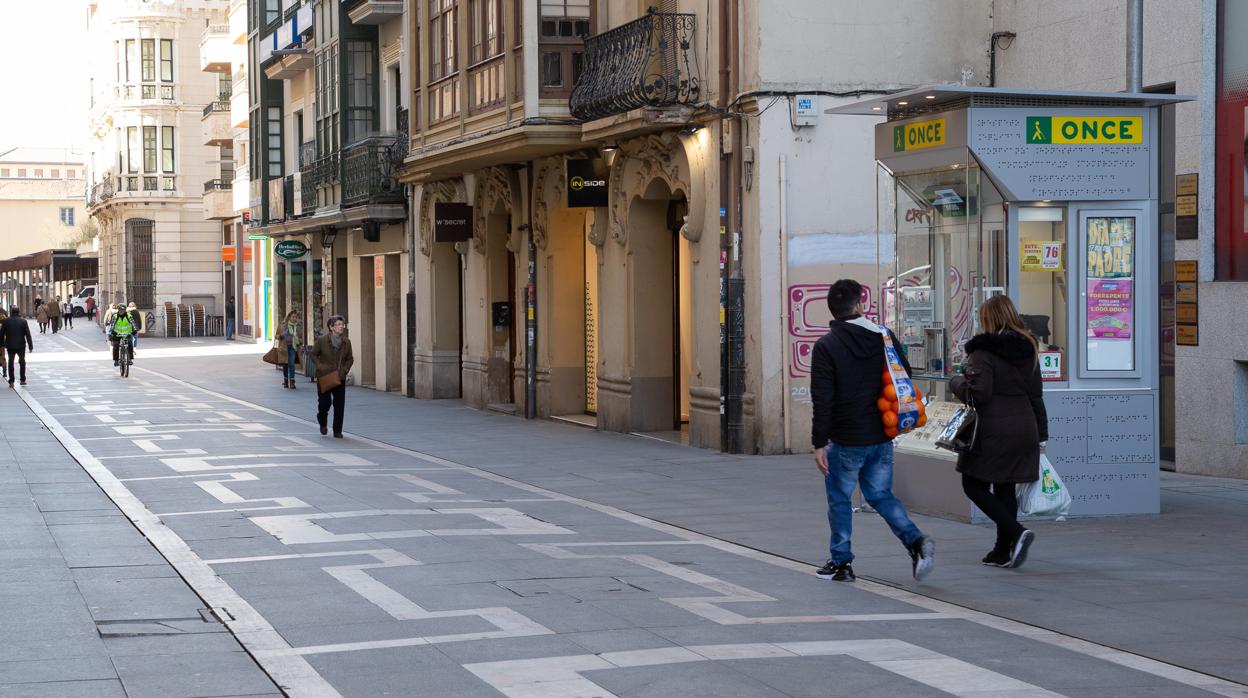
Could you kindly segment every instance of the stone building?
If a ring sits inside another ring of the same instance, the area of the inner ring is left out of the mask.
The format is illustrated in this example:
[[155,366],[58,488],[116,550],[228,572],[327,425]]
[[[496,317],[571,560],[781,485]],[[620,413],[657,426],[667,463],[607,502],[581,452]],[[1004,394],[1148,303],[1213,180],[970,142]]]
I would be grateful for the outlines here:
[[0,230],[0,259],[14,257],[47,249],[73,247],[81,235],[81,226],[86,223],[84,175],[82,154],[63,149],[45,148],[15,148],[0,155]]
[[165,304],[202,304],[210,315],[222,314],[222,227],[204,216],[204,182],[233,176],[231,158],[222,140],[207,145],[203,133],[204,118],[229,90],[228,76],[201,70],[201,42],[227,25],[228,0],[99,0],[88,4],[88,39],[90,104],[87,165],[90,183],[87,210],[100,229],[100,303],[134,301],[150,318],[147,333],[158,334],[165,332]]

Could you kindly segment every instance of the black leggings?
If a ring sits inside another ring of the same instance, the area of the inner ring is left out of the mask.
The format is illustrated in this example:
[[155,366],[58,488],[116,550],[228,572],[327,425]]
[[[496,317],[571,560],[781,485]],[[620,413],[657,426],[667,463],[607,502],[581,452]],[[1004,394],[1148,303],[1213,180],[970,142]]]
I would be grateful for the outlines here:
[[1015,540],[1024,528],[1017,521],[1018,508],[1015,483],[990,483],[973,478],[964,474],[962,478],[962,487],[969,499],[997,525],[997,547],[1005,547]]

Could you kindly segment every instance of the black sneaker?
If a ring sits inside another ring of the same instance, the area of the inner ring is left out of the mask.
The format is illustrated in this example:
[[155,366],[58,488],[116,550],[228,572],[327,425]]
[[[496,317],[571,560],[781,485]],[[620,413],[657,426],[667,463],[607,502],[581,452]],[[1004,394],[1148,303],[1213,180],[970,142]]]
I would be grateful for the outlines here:
[[1034,533],[1028,529],[1024,529],[1012,547],[1010,558],[1009,562],[1007,566],[1013,568],[1018,568],[1025,562],[1030,545],[1034,542]]
[[934,541],[928,536],[922,535],[909,546],[909,551],[912,561],[912,573],[915,580],[921,580],[930,573],[934,565]]
[[344,438],[344,436],[342,432],[336,432],[333,434],[333,438],[340,438],[338,439]]
[[993,548],[981,561],[984,565],[996,567],[1008,567],[1010,562],[1010,548],[1005,545],[998,545]]
[[852,567],[849,563],[837,565],[830,560],[816,572],[816,576],[821,579],[845,582],[852,582],[856,580]]
[[326,425],[320,425],[319,429],[321,435],[327,435],[328,431],[328,429]]

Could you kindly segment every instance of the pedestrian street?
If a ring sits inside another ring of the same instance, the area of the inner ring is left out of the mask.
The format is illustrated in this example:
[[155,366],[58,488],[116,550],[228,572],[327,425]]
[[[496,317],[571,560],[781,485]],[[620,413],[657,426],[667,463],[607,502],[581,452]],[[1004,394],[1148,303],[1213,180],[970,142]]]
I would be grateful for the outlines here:
[[106,361],[32,363],[32,383],[19,394],[107,493],[217,614],[279,686],[296,696],[451,695],[461,696],[824,695],[1248,695],[1240,685],[864,580],[852,585],[819,581],[808,566],[421,453],[354,436],[339,440],[320,437],[311,414],[302,420],[136,366],[129,379],[121,379]]

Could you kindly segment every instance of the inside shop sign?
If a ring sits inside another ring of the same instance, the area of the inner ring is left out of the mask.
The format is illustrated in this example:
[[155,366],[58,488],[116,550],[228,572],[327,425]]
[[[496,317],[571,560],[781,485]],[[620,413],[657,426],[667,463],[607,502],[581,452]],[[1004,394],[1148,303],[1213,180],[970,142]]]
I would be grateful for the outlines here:
[[1143,117],[1137,116],[1130,117],[1122,116],[1092,117],[1030,116],[1026,118],[1026,143],[1032,144],[1143,144]]
[[1021,266],[1022,271],[1040,271],[1059,272],[1064,270],[1063,259],[1063,243],[1059,241],[1022,241]]
[[893,140],[894,152],[904,152],[942,146],[946,145],[946,120],[941,118],[931,120],[897,125],[893,130]]

